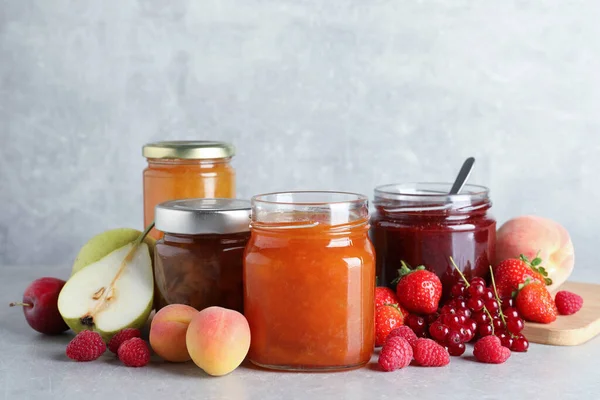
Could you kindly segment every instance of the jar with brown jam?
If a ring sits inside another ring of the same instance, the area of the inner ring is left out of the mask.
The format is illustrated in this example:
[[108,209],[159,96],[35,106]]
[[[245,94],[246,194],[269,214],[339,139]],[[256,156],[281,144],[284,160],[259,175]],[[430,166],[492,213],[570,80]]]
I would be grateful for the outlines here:
[[219,306],[243,312],[243,267],[244,249],[249,239],[250,203],[244,200],[230,199],[188,199],[164,202],[158,205],[155,212],[155,227],[165,235],[156,243],[155,260],[155,279],[157,290],[157,309],[170,304],[187,304],[199,310],[212,306]]

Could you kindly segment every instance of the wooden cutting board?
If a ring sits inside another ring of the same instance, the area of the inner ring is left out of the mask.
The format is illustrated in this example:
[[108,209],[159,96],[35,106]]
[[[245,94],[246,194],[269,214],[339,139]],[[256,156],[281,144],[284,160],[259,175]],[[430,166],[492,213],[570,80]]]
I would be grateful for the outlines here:
[[526,323],[523,333],[530,342],[553,345],[568,346],[572,346],[581,344],[591,339],[600,333],[600,285],[596,284],[572,282],[566,282],[557,290],[567,290],[575,293],[583,297],[584,301],[583,307],[578,313],[568,316],[558,316],[556,321],[550,324]]

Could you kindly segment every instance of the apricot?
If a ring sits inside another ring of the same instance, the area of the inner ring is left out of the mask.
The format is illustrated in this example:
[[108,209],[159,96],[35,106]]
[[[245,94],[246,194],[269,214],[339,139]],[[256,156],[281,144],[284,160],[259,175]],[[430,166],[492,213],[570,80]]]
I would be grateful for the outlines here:
[[522,216],[510,220],[503,224],[497,232],[496,251],[496,266],[505,259],[516,258],[523,254],[530,259],[534,258],[539,251],[543,266],[548,273],[548,277],[552,279],[553,283],[547,287],[550,292],[555,291],[571,275],[574,265],[574,248],[568,231],[558,223],[552,220],[536,216]]
[[213,306],[196,313],[189,325],[186,337],[187,348],[194,363],[210,375],[221,376],[229,373],[238,367],[247,355],[250,344],[250,328],[246,319],[240,312],[219,307]]
[[191,320],[199,313],[195,308],[181,304],[173,304],[165,307],[158,311],[151,322],[149,338],[150,344],[155,353],[165,360],[172,362],[184,362],[191,359],[186,346],[186,333]]

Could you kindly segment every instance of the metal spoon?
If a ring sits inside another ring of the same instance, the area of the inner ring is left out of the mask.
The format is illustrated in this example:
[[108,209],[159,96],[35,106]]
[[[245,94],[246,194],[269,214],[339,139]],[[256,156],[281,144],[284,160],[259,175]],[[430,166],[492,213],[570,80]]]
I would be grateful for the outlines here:
[[463,187],[470,175],[475,161],[474,157],[468,157],[464,162],[450,190],[449,194],[457,194],[461,191]]

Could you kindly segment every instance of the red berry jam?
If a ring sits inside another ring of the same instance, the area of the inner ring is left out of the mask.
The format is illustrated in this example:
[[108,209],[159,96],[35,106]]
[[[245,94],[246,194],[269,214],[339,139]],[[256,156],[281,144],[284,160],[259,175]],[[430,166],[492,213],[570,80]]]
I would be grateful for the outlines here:
[[371,220],[371,236],[376,250],[377,276],[380,284],[392,286],[392,282],[397,276],[397,272],[403,260],[413,267],[421,265],[436,273],[442,281],[446,296],[458,277],[451,264],[450,257],[454,259],[458,266],[468,279],[475,276],[488,277],[490,262],[494,259],[496,230],[496,222],[489,211],[492,205],[488,195],[490,190],[482,186],[466,185],[459,195],[448,195],[451,184],[436,183],[386,184],[375,189],[375,203],[376,210]]

